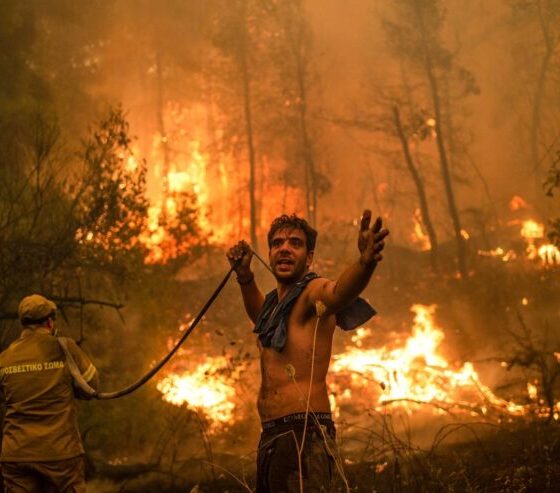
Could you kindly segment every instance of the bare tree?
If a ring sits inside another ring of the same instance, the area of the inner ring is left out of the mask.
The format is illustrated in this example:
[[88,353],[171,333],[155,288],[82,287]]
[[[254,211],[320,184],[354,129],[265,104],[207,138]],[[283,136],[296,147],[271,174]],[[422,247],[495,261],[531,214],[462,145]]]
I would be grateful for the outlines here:
[[[552,197],[557,193],[560,188],[560,151],[558,151],[554,160],[549,169],[547,178],[545,182],[545,188],[547,196]],[[558,246],[560,246],[560,218],[557,217],[551,220],[549,238]]]
[[456,201],[448,148],[449,144],[444,125],[444,113],[441,84],[442,80],[452,77],[454,71],[461,71],[455,64],[453,56],[445,47],[440,38],[444,20],[444,10],[439,0],[400,0],[394,4],[393,17],[384,19],[384,26],[388,40],[396,54],[408,62],[412,68],[416,70],[418,79],[422,81],[425,89],[424,97],[433,115],[433,122],[437,155],[449,213],[451,219],[456,245],[458,270],[463,279],[467,276],[466,246],[463,236],[460,216]]
[[[257,143],[256,118],[254,108],[256,96],[253,81],[256,76],[255,66],[258,58],[259,46],[258,40],[261,29],[258,20],[259,8],[252,0],[235,0],[224,5],[224,11],[217,21],[217,30],[215,34],[215,45],[219,48],[214,69],[222,74],[221,100],[228,108],[226,125],[232,135],[240,136],[243,142],[244,154],[248,167],[248,191],[250,221],[249,226],[252,247],[258,251],[257,230],[258,226],[257,173]],[[240,186],[240,194],[244,193],[245,188]],[[239,139],[230,139],[235,142]]]
[[413,180],[418,196],[422,221],[426,228],[430,243],[430,253],[431,265],[434,272],[438,272],[438,242],[436,233],[430,215],[428,202],[425,189],[424,182],[416,166],[409,148],[408,136],[406,134],[402,124],[398,107],[396,105],[393,109],[393,114],[395,130],[401,144],[404,160]]
[[318,196],[321,191],[321,183],[324,179],[317,169],[316,158],[312,134],[312,124],[310,116],[310,90],[312,86],[311,59],[311,35],[302,0],[288,0],[284,2],[270,2],[270,7],[279,25],[282,37],[279,42],[282,46],[277,60],[280,74],[280,79],[286,88],[287,98],[296,115],[297,127],[297,140],[304,171],[304,182],[307,216],[312,225],[316,225]]

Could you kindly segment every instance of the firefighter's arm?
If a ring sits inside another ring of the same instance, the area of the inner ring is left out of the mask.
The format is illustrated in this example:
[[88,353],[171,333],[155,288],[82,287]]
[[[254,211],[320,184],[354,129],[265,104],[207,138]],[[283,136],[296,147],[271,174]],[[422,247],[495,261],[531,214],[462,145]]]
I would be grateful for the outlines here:
[[[99,377],[98,372],[88,356],[85,353],[73,340],[69,339],[68,342],[68,348],[72,355],[84,379],[93,390],[98,390],[99,384]],[[80,389],[76,389],[76,398],[89,399],[92,397],[80,391]]]

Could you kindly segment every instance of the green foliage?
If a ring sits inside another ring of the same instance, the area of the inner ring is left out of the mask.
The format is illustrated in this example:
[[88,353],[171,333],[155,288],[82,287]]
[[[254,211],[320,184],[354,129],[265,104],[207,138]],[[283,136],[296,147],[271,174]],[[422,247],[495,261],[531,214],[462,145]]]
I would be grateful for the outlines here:
[[37,289],[54,281],[53,273],[66,262],[74,247],[73,231],[75,227],[71,201],[65,192],[65,183],[63,170],[64,154],[60,144],[58,123],[50,113],[38,113],[24,114],[9,122],[4,122],[0,134],[0,307],[9,298],[16,297],[30,289]]
[[70,173],[67,164],[77,167],[72,153],[62,143],[57,118],[45,111],[37,111],[3,122],[0,134],[0,284],[0,307],[6,303],[13,306],[22,295],[34,290],[53,295],[68,291],[78,268],[83,272],[90,266],[95,269],[102,265],[130,262],[123,254],[132,250],[139,255],[142,250],[138,238],[145,225],[147,212],[147,202],[145,196],[145,166],[140,164],[134,172],[126,170],[127,160],[130,156],[128,126],[120,109],[111,110],[108,117],[84,144],[84,161],[87,167],[84,173]]
[[[87,290],[87,298],[112,299],[115,288],[127,279],[138,279],[145,274],[144,262],[148,251],[142,236],[147,234],[148,202],[146,196],[145,163],[136,161],[130,149],[129,127],[121,108],[111,108],[105,117],[84,141],[81,155],[76,154],[63,144],[58,119],[46,110],[23,114],[0,122],[0,311],[2,318],[12,318],[19,298],[34,291],[57,297],[62,308],[66,305],[65,299],[81,300],[84,296],[82,289]],[[164,224],[165,230],[176,246],[173,257],[177,259],[176,269],[180,268],[180,260],[186,258],[198,237],[195,196],[186,194],[176,198],[177,215]]]
[[80,243],[90,249],[97,261],[112,260],[118,255],[127,252],[141,254],[143,250],[139,238],[146,226],[148,203],[146,196],[146,166],[144,162],[137,163],[130,148],[129,126],[120,107],[110,109],[108,115],[84,143],[83,159],[86,167],[83,187],[78,192],[78,215],[80,226],[77,232],[77,238]]

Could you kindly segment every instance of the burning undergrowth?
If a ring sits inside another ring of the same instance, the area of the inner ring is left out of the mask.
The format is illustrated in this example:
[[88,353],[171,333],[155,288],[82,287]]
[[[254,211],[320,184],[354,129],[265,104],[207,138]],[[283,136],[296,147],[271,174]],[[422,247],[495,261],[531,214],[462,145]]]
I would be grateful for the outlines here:
[[[399,409],[411,414],[424,408],[436,414],[452,414],[458,416],[475,417],[493,422],[514,418],[549,417],[549,411],[541,397],[542,390],[533,382],[527,382],[524,394],[519,394],[516,400],[509,400],[496,394],[480,375],[472,362],[451,362],[444,354],[445,331],[435,322],[436,307],[417,304],[411,307],[413,318],[408,331],[393,331],[384,335],[385,343],[381,344],[371,328],[360,328],[347,338],[344,349],[334,354],[330,372],[329,387],[332,406],[336,416],[341,418]],[[250,380],[249,387],[258,388],[255,355],[247,353],[242,357],[238,354],[199,357],[192,349],[187,348],[157,385],[165,400],[176,405],[183,405],[203,414],[209,420],[211,432],[217,433],[237,422],[247,418],[238,403],[245,401],[244,389],[240,383],[242,375]],[[560,404],[555,401],[550,418],[559,419]]]
[[[557,295],[560,254],[555,246],[547,241],[546,228],[526,211],[486,238],[464,229],[461,233],[470,253],[468,275],[460,279],[448,244],[440,244],[440,272],[431,272],[427,261],[430,245],[424,234],[417,211],[413,215],[411,244],[388,245],[386,259],[366,293],[381,315],[353,333],[337,335],[328,382],[332,404],[349,467],[370,461],[376,474],[396,473],[395,460],[409,460],[420,448],[433,442],[452,422],[465,426],[504,427],[521,423],[545,423],[558,421],[558,345],[546,339],[546,326],[558,324],[557,312],[553,308]],[[236,286],[230,287],[150,389],[156,417],[141,439],[154,444],[140,458],[183,477],[218,478],[217,469],[252,470],[259,428],[255,405],[259,382],[258,355],[250,325],[244,318]],[[210,216],[218,204],[236,206],[233,200],[217,200],[235,194],[227,179],[227,162],[213,164],[203,144],[205,135],[174,135],[170,129],[167,141],[154,140],[154,170],[165,187],[151,198],[147,221],[138,239],[153,289],[144,288],[152,306],[137,307],[143,314],[153,311],[153,321],[169,346],[189,327],[190,315],[175,334],[170,336],[185,303],[164,302],[167,318],[159,317],[159,299],[177,300],[175,289],[188,289],[189,311],[203,304],[204,293],[210,293],[227,266],[220,243],[246,236],[248,224],[242,223],[243,211],[222,210],[220,222]],[[357,219],[345,222],[339,230],[328,227],[320,240],[315,269],[333,279],[356,253],[348,248],[357,226]],[[271,187],[264,217],[284,203],[289,190]],[[173,288],[155,287],[154,276],[159,271],[162,285],[170,281],[164,274],[174,271]],[[110,461],[123,466],[134,454],[118,450]],[[185,262],[185,253],[193,253],[195,244],[203,255]],[[174,156],[166,161],[163,151],[172,140]],[[128,159],[130,173],[137,169],[137,163]],[[165,349],[161,342],[148,358]],[[454,432],[455,440],[473,439]],[[88,230],[80,238],[88,243]],[[263,285],[272,285],[270,277]]]
[[[248,376],[254,364],[254,355],[247,352],[242,348],[238,350],[223,347],[221,354],[205,355],[190,347],[180,350],[175,361],[156,385],[158,390],[162,395],[165,401],[176,406],[182,406],[199,414],[207,422],[208,431],[213,434],[223,431],[237,422],[247,417],[247,389],[246,385]],[[186,330],[189,324],[181,325],[181,331]],[[255,376],[251,375],[249,379],[255,384]],[[169,340],[169,348],[173,346],[175,341]],[[218,335],[224,335],[218,330]]]
[[[337,331],[328,381],[350,482],[357,485],[365,467],[371,481],[382,483],[386,478],[418,474],[418,465],[436,467],[438,459],[445,462],[451,442],[462,443],[474,454],[479,440],[489,440],[493,433],[536,423],[543,427],[558,418],[557,384],[553,376],[559,365],[553,349],[555,343],[545,340],[544,321],[553,327],[557,321],[555,307],[557,287],[553,269],[522,261],[508,262],[482,258],[488,265],[465,283],[451,276],[413,281],[410,285],[390,276],[385,265],[365,294],[381,312],[368,325],[350,333]],[[150,452],[141,456],[116,450],[114,460],[124,460],[124,465],[159,460],[155,469],[172,470],[177,476],[210,485],[201,491],[213,491],[211,486],[230,478],[227,488],[234,492],[236,481],[220,468],[239,475],[252,475],[259,430],[256,402],[259,380],[258,352],[251,326],[240,309],[237,285],[231,283],[181,350],[163,370],[150,389],[150,399],[158,400],[154,422],[143,431]],[[181,281],[166,294],[178,301],[176,308],[191,311],[202,304],[217,282],[214,278]],[[156,360],[189,325],[193,315],[187,315],[178,330],[170,323],[166,328],[167,341],[150,353]],[[271,286],[269,274],[259,267],[256,274],[264,289]],[[228,265],[220,252],[214,253],[208,264]],[[426,458],[435,441],[439,444],[436,456]],[[337,260],[323,259],[323,265],[340,265]],[[160,316],[152,320],[162,325]]]
[[[508,482],[520,481],[532,472],[520,464],[520,456],[527,453],[519,436],[527,436],[532,425],[547,428],[549,419],[544,387],[535,381],[535,374],[519,370],[517,346],[487,348],[486,354],[495,354],[491,361],[469,360],[458,358],[470,352],[453,348],[458,343],[447,305],[441,304],[415,304],[402,314],[382,314],[367,326],[350,333],[338,332],[329,377],[329,385],[350,484],[365,492],[372,485],[400,484],[400,491],[413,491],[418,477],[425,484],[435,484],[439,481],[463,487],[468,481],[488,485],[495,481],[483,467],[493,463]],[[158,468],[170,468],[174,474],[200,484],[201,491],[211,491],[218,483],[230,491],[247,491],[228,474],[233,473],[250,483],[259,428],[255,405],[259,382],[258,355],[249,323],[231,314],[237,294],[233,286],[170,364],[157,379],[152,397],[160,399],[159,411],[163,420],[158,420],[151,431],[167,444]],[[496,441],[496,433],[520,454],[506,466],[502,461],[505,448]],[[378,303],[383,304],[383,289],[388,280],[384,277],[378,280]],[[451,471],[449,461],[450,453],[462,464],[459,471]],[[188,328],[190,315],[179,331]],[[480,457],[485,454],[492,458],[481,462]],[[120,467],[134,460],[131,455]],[[479,337],[488,328],[479,327]],[[151,478],[161,485],[162,477]],[[167,341],[170,347],[178,335]],[[555,399],[553,414],[559,411]]]
[[484,383],[471,362],[450,363],[443,353],[444,330],[436,325],[434,319],[436,306],[412,305],[414,317],[411,331],[406,335],[393,333],[389,335],[390,342],[380,347],[371,346],[371,329],[359,329],[352,339],[353,344],[348,346],[345,352],[334,355],[332,389],[341,405],[351,403],[351,407],[365,411],[381,411],[387,406],[404,408],[410,413],[424,406],[431,406],[436,413],[464,413],[484,416],[495,413],[519,417],[530,411],[523,406],[499,397]]

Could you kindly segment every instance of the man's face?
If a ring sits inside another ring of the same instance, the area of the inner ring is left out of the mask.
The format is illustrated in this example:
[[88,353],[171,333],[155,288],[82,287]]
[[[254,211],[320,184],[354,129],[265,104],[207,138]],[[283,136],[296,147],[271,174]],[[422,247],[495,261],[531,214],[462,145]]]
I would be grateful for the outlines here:
[[291,283],[299,281],[307,272],[311,264],[313,256],[313,252],[308,252],[305,233],[301,229],[287,228],[276,231],[273,235],[269,252],[269,261],[273,272],[278,282],[285,283]]

